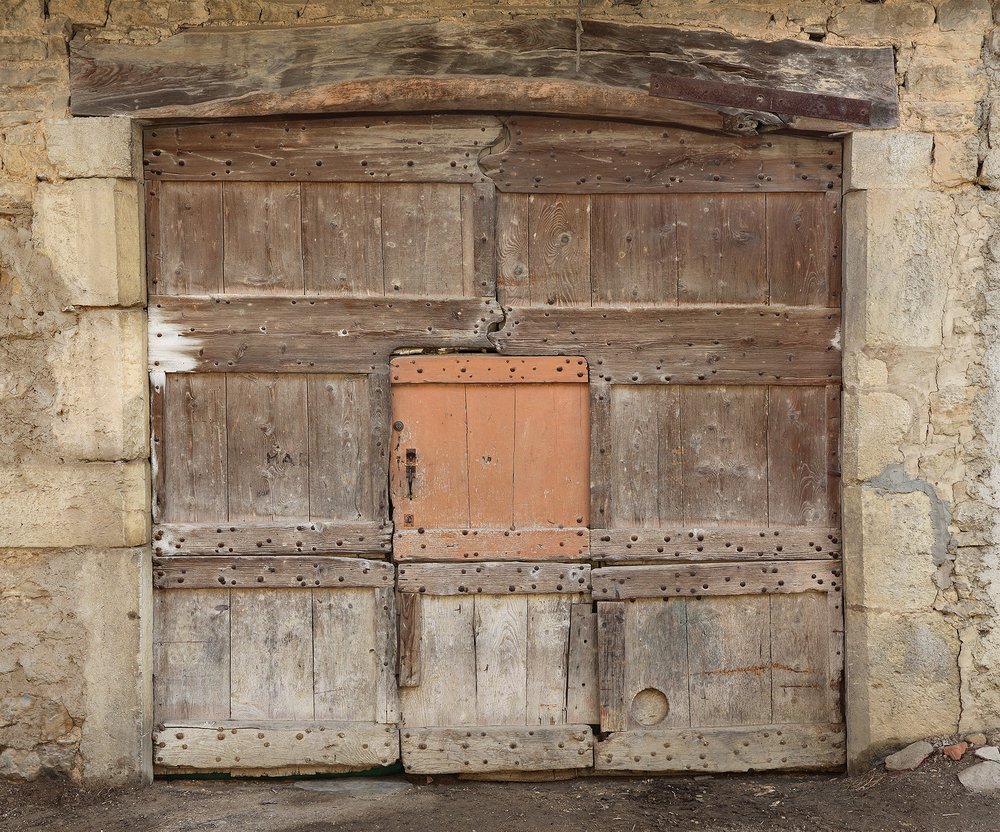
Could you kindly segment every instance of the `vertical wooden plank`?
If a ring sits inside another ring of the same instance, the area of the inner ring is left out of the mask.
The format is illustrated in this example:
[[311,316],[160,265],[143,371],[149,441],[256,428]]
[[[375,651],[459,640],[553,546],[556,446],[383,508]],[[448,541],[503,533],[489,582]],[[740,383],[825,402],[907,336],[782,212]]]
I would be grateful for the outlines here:
[[476,725],[526,725],[526,699],[528,688],[528,596],[497,596],[479,595],[474,598],[474,617],[476,672]]
[[677,305],[677,270],[676,225],[672,199],[664,195],[652,194],[598,194],[591,196],[591,272],[593,303],[597,305]]
[[148,180],[143,183],[144,191],[145,217],[144,223],[147,287],[148,295],[161,294],[160,281],[160,271],[162,261],[160,215],[160,187],[158,182]]
[[400,689],[402,725],[428,727],[473,725],[476,714],[476,672],[473,629],[474,598],[462,596],[422,596],[421,603],[420,649],[421,669],[419,686]]
[[841,446],[841,388],[838,383],[825,387],[827,405],[826,416],[827,483],[828,514],[832,525],[839,526],[841,521],[841,486],[842,478],[840,450]]
[[627,661],[625,668],[624,693],[628,709],[627,720],[631,729],[686,727],[690,725],[689,678],[687,647],[686,598],[642,599],[625,605],[624,627]]
[[496,259],[495,255],[496,231],[496,191],[492,180],[468,185],[461,185],[462,234],[463,238],[463,277],[465,297],[496,297]]
[[498,299],[502,306],[509,307],[530,305],[529,243],[528,194],[500,193],[497,198],[496,249],[498,276]]
[[381,212],[380,185],[373,183],[311,183],[301,184],[302,214],[302,239],[305,294],[364,296],[380,296],[384,294],[381,236]]
[[399,700],[396,674],[397,664],[397,614],[394,589],[390,587],[379,587],[374,589],[375,607],[375,658],[376,666],[375,713],[377,722],[391,724],[399,722]]
[[654,386],[656,393],[656,411],[658,419],[658,477],[656,489],[660,525],[684,524],[684,480],[683,461],[684,455],[681,409],[682,393],[680,387],[669,385]]
[[223,291],[223,192],[221,183],[205,182],[173,181],[158,183],[159,195],[159,261],[157,291],[163,294],[179,294],[202,295]]
[[229,374],[228,379],[227,411],[228,415],[229,506],[230,520],[264,520],[287,517],[305,518],[309,516],[309,482],[306,380],[303,375],[283,374]]
[[825,387],[783,387],[773,386],[768,389],[767,467],[769,503],[768,508],[770,523],[777,525],[829,525],[833,522],[829,514],[827,432],[826,428],[827,404]]
[[567,700],[567,665],[570,618],[571,595],[528,595],[527,600],[527,699],[526,722],[530,725],[558,725],[566,723]]
[[831,632],[827,593],[806,592],[797,594],[774,594],[770,596],[770,626],[772,681],[772,719],[775,724],[790,723],[821,723],[838,721],[832,710],[829,673]]
[[305,376],[308,400],[309,516],[315,519],[330,518],[353,521],[373,519],[373,463],[370,442],[368,376],[311,375]]
[[166,374],[161,371],[150,372],[149,382],[150,396],[150,456],[152,497],[151,506],[153,523],[165,522],[166,496],[165,432],[165,412]]
[[392,415],[391,395],[388,374],[388,370],[368,375],[369,423],[369,465],[370,487],[372,496],[371,517],[385,525],[389,525],[389,453]]
[[659,524],[658,508],[659,492],[658,451],[659,422],[657,389],[650,385],[620,385],[612,387],[611,450],[612,455],[611,516],[611,528],[656,528]]
[[468,420],[467,429],[470,526],[477,527],[512,528],[514,523],[513,505],[514,469],[514,427],[515,385],[465,385]]
[[628,657],[626,653],[624,602],[597,602],[598,641],[598,665],[600,696],[600,726],[602,731],[611,732],[628,730],[627,705],[625,698],[625,668]]
[[430,298],[463,296],[465,278],[463,265],[464,253],[460,185],[440,183],[382,184],[382,241],[386,295],[404,295]]
[[824,212],[826,231],[829,284],[826,305],[838,309],[841,305],[842,279],[842,271],[843,265],[842,254],[843,242],[842,200],[840,192],[826,192],[825,197]]
[[[424,384],[418,385],[400,385],[393,390],[393,419],[402,422],[404,428],[395,435],[391,451],[391,467],[394,511],[397,527],[467,528],[469,523],[469,494],[465,386],[457,384]],[[406,455],[411,448],[415,453],[416,474],[412,484],[412,499],[405,475]],[[412,524],[406,522],[407,515],[413,518]]]
[[531,306],[591,306],[590,267],[590,195],[551,195],[531,194],[528,201],[529,263]]
[[158,721],[174,719],[193,720],[230,718],[230,590],[221,589],[160,591],[154,592],[153,641],[154,663],[154,719]]
[[717,196],[681,195],[676,200],[678,271],[678,299],[681,304],[729,303],[767,303],[765,208],[764,194],[726,194]]
[[227,487],[228,483],[227,407],[226,400],[227,377],[221,374],[170,374],[165,380],[162,468],[165,479],[164,519],[168,522],[224,521],[228,515]]
[[591,427],[591,490],[590,515],[594,528],[609,528],[612,524],[611,496],[614,480],[614,468],[611,438],[613,425],[612,414],[612,386],[599,378],[592,378],[589,387],[590,391]]
[[769,600],[767,596],[740,596],[687,598],[687,625],[690,678],[691,727],[768,724],[771,718],[771,692]]
[[231,716],[235,719],[313,719],[313,674],[312,591],[300,589],[231,589],[232,668],[231,673]]
[[399,612],[399,641],[398,670],[399,688],[414,687],[420,685],[421,669],[420,642],[421,638],[421,596],[416,593],[407,592],[398,594]]
[[683,388],[681,409],[684,446],[684,521],[686,525],[767,525],[766,387],[730,387],[688,386]]
[[826,593],[827,599],[829,630],[829,677],[828,681],[830,722],[841,722],[844,716],[842,703],[844,670],[844,643],[845,631],[843,597],[841,592],[833,591]]
[[514,519],[516,528],[563,526],[584,526],[589,524],[589,395],[585,384],[539,384],[515,385],[514,492]]
[[831,264],[826,213],[826,195],[821,193],[772,193],[766,195],[767,271],[770,289],[770,303],[775,304],[802,306],[825,306],[828,300],[830,279],[829,269]]
[[224,221],[223,238],[225,291],[229,293],[263,295],[302,294],[304,290],[301,238],[301,213],[299,183],[253,182],[226,182],[224,188]]
[[378,721],[376,696],[378,680],[376,622],[383,612],[376,608],[374,590],[369,588],[312,589],[312,627],[313,631],[312,674],[315,719],[374,722]]
[[568,659],[567,700],[567,724],[600,724],[600,705],[597,662],[597,614],[591,610],[591,603],[572,603],[570,610],[570,629]]

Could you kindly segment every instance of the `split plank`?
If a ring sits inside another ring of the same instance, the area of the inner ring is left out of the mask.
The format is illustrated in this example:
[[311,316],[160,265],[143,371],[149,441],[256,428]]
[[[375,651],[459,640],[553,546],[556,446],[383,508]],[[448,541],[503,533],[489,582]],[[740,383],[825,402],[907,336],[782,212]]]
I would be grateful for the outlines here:
[[398,567],[397,589],[402,593],[411,592],[432,595],[494,594],[498,595],[521,594],[550,594],[555,593],[580,594],[589,592],[590,566],[550,563],[512,562],[484,563],[473,564],[405,564]]
[[591,557],[596,560],[616,561],[667,560],[684,562],[693,561],[746,560],[753,557],[772,560],[814,560],[821,557],[839,558],[842,551],[840,529],[832,527],[713,528],[709,527],[691,528],[661,526],[660,528],[596,529],[591,530]]
[[325,557],[220,557],[204,556],[195,558],[175,557],[154,559],[154,586],[161,589],[218,588],[235,587],[250,588],[377,587],[393,586],[394,568],[390,563],[359,558]]

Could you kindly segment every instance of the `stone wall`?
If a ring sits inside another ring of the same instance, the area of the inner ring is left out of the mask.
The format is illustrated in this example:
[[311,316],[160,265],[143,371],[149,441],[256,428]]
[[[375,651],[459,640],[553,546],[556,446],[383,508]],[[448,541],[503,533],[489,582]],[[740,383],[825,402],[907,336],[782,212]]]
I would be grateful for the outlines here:
[[[1000,726],[1000,199],[1000,109],[990,112],[1000,90],[1000,41],[989,0],[583,0],[583,17],[717,29],[768,39],[791,37],[847,45],[895,47],[901,106],[899,130],[854,135],[847,148],[844,459],[849,731],[852,761],[860,766],[885,747],[926,735]],[[577,13],[577,0],[550,3],[424,0],[385,5],[371,0],[4,0],[0,5],[0,351],[0,666],[0,775],[30,777],[53,772],[95,782],[148,776],[150,617],[148,442],[136,135],[126,119],[68,119],[68,40],[76,31],[128,42],[153,42],[183,27],[242,24],[294,25],[437,16],[482,21]]]

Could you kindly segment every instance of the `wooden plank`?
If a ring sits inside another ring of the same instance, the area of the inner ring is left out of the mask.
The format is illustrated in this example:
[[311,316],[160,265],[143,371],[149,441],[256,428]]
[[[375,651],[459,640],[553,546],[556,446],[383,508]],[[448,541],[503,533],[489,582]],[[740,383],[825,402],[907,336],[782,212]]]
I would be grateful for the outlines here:
[[180,557],[154,558],[154,586],[161,589],[185,589],[199,587],[219,589],[229,587],[254,588],[368,587],[377,588],[393,586],[394,568],[390,563],[359,558],[325,557],[274,557],[204,557]]
[[727,194],[708,198],[689,196],[678,198],[675,204],[677,231],[678,281],[678,300],[680,304],[766,303],[768,298],[765,222],[765,196],[750,194]]
[[309,478],[306,397],[306,377],[302,375],[252,374],[232,374],[227,377],[227,413],[229,476],[229,516],[231,521],[254,520],[272,521],[277,518],[305,518],[309,516]]
[[841,304],[842,272],[843,267],[842,256],[842,244],[843,228],[841,195],[838,191],[826,193],[824,201],[824,216],[826,227],[826,236],[828,263],[827,272],[829,276],[829,289],[826,305],[830,307],[840,308]]
[[659,386],[655,393],[655,405],[658,422],[657,429],[657,504],[660,528],[684,521],[684,470],[683,423],[681,410],[683,398],[681,388]]
[[770,303],[794,306],[828,306],[831,282],[839,280],[839,273],[831,273],[830,237],[826,213],[828,203],[826,194],[773,193],[766,196],[767,273],[768,274]]
[[[382,238],[385,291],[387,295],[427,298],[449,298],[462,297],[464,293],[464,249],[462,231],[461,192],[458,186],[445,184],[382,184]],[[477,291],[474,296],[483,294]]]
[[610,440],[613,428],[612,411],[612,386],[596,375],[590,385],[590,417],[591,421],[590,452],[591,463],[590,502],[590,516],[592,524],[598,526],[610,526],[612,485],[615,476],[612,450]]
[[369,381],[368,376],[309,375],[306,381],[308,423],[309,498],[309,516],[319,518],[334,518],[351,522],[379,519],[375,511],[374,479],[381,466],[376,465],[371,444]]
[[841,469],[840,452],[842,440],[841,431],[841,390],[839,384],[826,386],[826,400],[827,404],[826,419],[827,481],[828,514],[839,527],[841,517]]
[[830,308],[708,307],[601,309],[547,309],[515,308],[509,311],[502,328],[489,338],[504,355],[585,355],[592,378],[622,384],[672,383],[677,384],[829,384],[841,377],[840,354],[840,313]]
[[674,598],[665,602],[658,599],[643,599],[624,605],[624,701],[627,705],[627,721],[629,729],[686,727],[690,725],[690,713],[686,599]]
[[390,524],[389,493],[389,449],[391,438],[391,397],[387,372],[379,372],[368,375],[369,421],[369,455],[370,476],[372,480],[372,514],[379,522],[386,526]]
[[591,197],[591,261],[590,268],[593,304],[598,305],[677,305],[677,258],[676,223],[673,199],[660,195],[602,194]]
[[828,593],[828,620],[832,632],[828,641],[829,647],[829,697],[830,709],[838,722],[843,720],[843,697],[845,657],[845,629],[843,599],[843,593]]
[[161,502],[159,515],[162,519],[188,522],[225,520],[228,516],[227,380],[224,376],[158,374],[162,399],[155,417],[160,417],[159,431],[162,441],[153,445],[158,448],[156,475]]
[[[514,526],[513,495],[514,481],[514,446],[515,388],[511,385],[496,385],[470,384],[466,388],[469,506],[469,524],[475,528],[490,527],[511,530]],[[478,546],[478,540],[486,541],[477,535],[471,545]],[[431,548],[436,556],[439,547],[436,542]],[[460,546],[467,536],[457,535]],[[520,550],[521,536],[516,536]],[[512,539],[508,535],[502,544]]]
[[383,612],[376,608],[374,592],[368,588],[318,589],[312,592],[312,674],[314,718],[322,720],[373,722],[383,722],[376,710],[376,694],[379,669],[376,659],[376,625]]
[[397,621],[396,593],[393,586],[382,586],[375,589],[375,644],[374,651],[376,667],[375,690],[375,721],[382,723],[399,723],[399,702],[397,677],[398,657],[398,649],[397,644],[399,631]]
[[528,255],[530,282],[530,302],[532,306],[591,306],[590,265],[590,198],[584,195],[560,195],[555,196],[531,195],[528,201],[528,226],[529,240]]
[[302,210],[302,250],[305,294],[360,296],[384,296],[381,232],[381,203],[379,186],[367,183],[332,182],[328,183],[302,183],[301,188]]
[[231,671],[231,715],[233,719],[313,720],[313,675],[312,592],[293,589],[234,589],[230,591],[232,648]]
[[191,589],[168,593],[154,592],[153,639],[153,706],[155,720],[228,718],[230,707],[230,609],[228,592]]
[[230,293],[261,295],[303,294],[304,289],[301,238],[301,210],[299,185],[295,183],[240,182],[235,184],[226,182],[223,195],[224,215],[223,242],[225,291]]
[[837,561],[778,561],[772,562],[737,562],[690,564],[671,566],[664,565],[609,567],[595,569],[592,574],[593,596],[598,601],[644,598],[666,598],[682,596],[749,595],[814,591],[826,593],[839,591],[841,586],[841,564]]
[[493,116],[433,115],[410,115],[391,117],[354,117],[350,118],[185,124],[174,127],[151,126],[144,131],[144,176],[161,180],[211,178],[229,181],[335,182],[340,183],[418,182],[473,183],[483,178],[474,162],[480,150],[499,139],[501,124]]
[[150,408],[150,475],[152,492],[151,509],[153,523],[161,522],[165,519],[166,503],[166,466],[164,440],[165,436],[165,412],[166,374],[160,371],[156,371],[149,374]]
[[528,195],[520,194],[498,194],[497,199],[496,244],[497,278],[497,297],[503,306],[530,306],[529,243]]
[[610,448],[612,461],[611,474],[610,523],[617,528],[655,528],[659,526],[659,433],[660,419],[658,411],[659,399],[657,388],[650,386],[616,386],[611,388]]
[[[321,27],[186,30],[148,46],[117,44],[79,37],[72,42],[71,97],[73,115],[108,115],[127,112],[153,117],[221,117],[305,113],[412,111],[440,111],[443,101],[453,110],[512,112],[520,110],[665,121],[716,130],[733,121],[708,107],[648,95],[651,73],[677,74],[704,80],[753,80],[755,85],[872,99],[872,127],[893,127],[899,122],[892,50],[837,47],[800,40],[760,41],[722,33],[587,20],[582,26],[572,17],[509,21],[475,26],[456,21],[385,21]],[[780,118],[753,112],[756,122],[781,124]],[[335,54],[328,49],[331,40],[339,45]]]
[[157,247],[146,253],[156,260],[154,289],[156,294],[169,295],[206,294],[223,291],[223,187],[221,182],[172,182],[153,185],[157,194],[156,203],[158,216],[147,215],[149,234],[156,234]]
[[597,615],[592,609],[590,604],[573,603],[570,608],[570,631],[567,664],[567,685],[566,722],[574,724],[600,724],[600,690],[598,681],[597,654]]
[[480,385],[517,384],[542,384],[563,383],[586,384],[588,367],[585,359],[573,356],[565,357],[540,356],[528,358],[500,357],[493,355],[421,355],[395,358],[390,363],[391,380],[394,384],[439,383],[454,383]]
[[705,597],[688,599],[686,606],[690,701],[690,723],[692,727],[743,725],[765,725],[771,723],[771,672],[769,598],[760,596],[743,595],[736,597]]
[[603,601],[597,603],[598,664],[600,699],[600,727],[603,732],[625,731],[628,727],[627,706],[625,699],[625,668],[627,660],[625,634],[625,612],[623,603]]
[[817,725],[778,725],[633,731],[613,734],[597,743],[595,762],[597,771],[692,772],[735,772],[806,769],[815,770],[842,770],[846,760],[846,737],[843,723]]
[[398,759],[399,733],[395,726],[348,722],[269,723],[265,721],[231,720],[199,723],[170,720],[158,728],[153,737],[154,762],[157,766],[220,771],[263,770],[274,771],[289,766],[325,771],[363,770],[391,764]]
[[777,724],[819,723],[839,720],[842,716],[832,705],[830,682],[830,643],[834,636],[831,630],[828,598],[818,593],[804,593],[793,595],[775,595],[770,598],[770,633],[772,722]]
[[153,550],[157,556],[311,554],[315,553],[358,554],[381,554],[391,551],[390,527],[374,522],[348,523],[327,523],[320,521],[304,521],[296,524],[276,525],[249,523],[173,523],[155,525],[153,531]]
[[684,388],[681,394],[683,451],[684,519],[687,524],[724,525],[766,525],[768,521],[767,440],[767,389],[763,387],[692,387]]
[[768,387],[767,467],[768,487],[768,518],[773,524],[809,526],[834,525],[837,521],[830,513],[830,501],[827,492],[829,455],[826,445],[828,438],[826,427],[827,397],[825,388],[781,387]]
[[502,597],[482,595],[474,600],[474,629],[476,672],[476,714],[475,725],[511,725],[522,726],[526,724],[526,696],[530,693],[528,675],[535,667],[529,665],[535,632],[530,630],[529,611],[530,598],[523,595]]
[[145,263],[146,269],[146,282],[147,296],[157,294],[162,256],[160,245],[160,211],[159,188],[156,182],[145,182],[143,190],[144,204]]
[[392,550],[395,561],[461,561],[520,560],[542,561],[549,560],[584,560],[589,554],[589,533],[583,528],[560,529],[556,528],[506,530],[477,528],[465,529],[431,529],[399,530],[394,533]]
[[[225,316],[215,309],[215,322],[211,322],[213,301],[182,299],[189,311],[167,310],[167,303],[151,306],[149,368],[174,372],[222,372],[255,371],[350,373],[385,373],[392,352],[401,343],[430,349],[449,348],[484,349],[493,346],[487,336],[489,324],[499,322],[500,316],[489,308],[490,302],[478,301],[474,319],[466,318],[460,307],[450,325],[440,328],[433,327],[433,312],[423,303],[399,301],[384,303],[389,315],[396,315],[394,323],[381,324],[382,312],[357,318],[340,317],[340,327],[328,327],[305,308],[300,315],[294,308],[289,310],[294,322],[285,332],[271,332],[259,316],[251,329],[227,325]],[[439,312],[453,314],[462,301],[440,301]],[[362,299],[329,299],[335,305],[372,304]],[[197,314],[190,310],[200,306]]]
[[415,687],[420,684],[421,672],[420,642],[421,638],[421,596],[416,593],[404,593],[398,595],[399,611],[399,687]]
[[427,596],[420,600],[420,668],[419,685],[400,689],[401,724],[405,726],[470,726],[475,724],[476,710],[476,673],[473,618],[474,598]]
[[591,534],[591,557],[595,560],[618,561],[665,560],[684,562],[693,561],[746,560],[752,558],[775,560],[796,560],[826,558],[838,559],[842,551],[840,529],[835,527],[785,528],[778,527],[766,528],[689,528],[667,526],[656,529],[592,529]]
[[404,728],[401,732],[401,748],[404,767],[407,773],[424,774],[505,771],[534,771],[556,769],[581,769],[593,766],[593,735],[589,725],[567,725],[567,726],[518,728],[512,726],[455,728]]
[[590,567],[586,565],[520,562],[484,562],[475,564],[405,564],[398,567],[397,589],[402,593],[413,592],[431,595],[490,594],[506,595],[517,593],[540,594],[564,593],[573,594],[589,592]]
[[567,719],[568,660],[571,606],[573,598],[563,595],[532,595],[527,598],[527,698],[526,721],[528,725],[551,726],[565,724]]
[[[463,294],[467,297],[496,297],[497,291],[496,224],[496,191],[492,182],[480,182],[462,189],[462,206],[464,251],[463,256],[465,289]],[[469,166],[478,170],[478,164]]]

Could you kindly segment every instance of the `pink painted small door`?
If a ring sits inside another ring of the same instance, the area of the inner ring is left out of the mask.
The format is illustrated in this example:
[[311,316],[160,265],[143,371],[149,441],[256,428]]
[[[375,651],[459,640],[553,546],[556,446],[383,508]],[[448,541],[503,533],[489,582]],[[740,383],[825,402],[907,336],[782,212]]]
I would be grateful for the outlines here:
[[398,560],[572,560],[586,557],[589,551],[590,441],[588,376],[586,360],[579,357],[509,357],[486,355],[411,356],[392,360],[390,371],[393,419],[390,474],[395,529],[394,554]]

